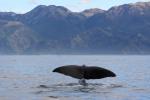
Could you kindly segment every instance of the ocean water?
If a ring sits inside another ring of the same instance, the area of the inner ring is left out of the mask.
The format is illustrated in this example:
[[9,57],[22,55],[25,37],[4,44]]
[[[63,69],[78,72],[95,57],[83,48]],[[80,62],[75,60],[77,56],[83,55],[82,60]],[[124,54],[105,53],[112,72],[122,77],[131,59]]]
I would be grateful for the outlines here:
[[[0,57],[0,100],[150,100],[150,56],[143,55],[137,56],[139,55],[31,55],[33,56],[27,55],[14,55],[8,56],[4,55]],[[71,65],[69,64],[84,65],[82,64],[89,65],[93,65],[103,67],[111,70],[117,74],[117,77],[113,78],[107,78],[95,80],[88,80],[88,86],[82,86],[78,84],[78,80],[58,73],[53,73],[52,70],[57,67],[64,65]]]

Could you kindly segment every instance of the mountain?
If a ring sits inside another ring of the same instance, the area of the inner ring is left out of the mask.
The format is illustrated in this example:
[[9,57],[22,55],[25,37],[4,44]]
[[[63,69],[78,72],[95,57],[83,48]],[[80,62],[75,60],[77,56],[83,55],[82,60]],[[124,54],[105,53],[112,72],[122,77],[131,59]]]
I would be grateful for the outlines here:
[[107,10],[103,10],[95,8],[93,9],[88,9],[81,12],[73,12],[66,8],[65,7],[52,5],[48,6],[42,5],[38,6],[32,10],[24,14],[18,14],[11,12],[0,12],[0,54],[32,54],[55,53],[68,53],[68,54],[72,53],[105,54],[150,54],[150,39],[149,41],[150,35],[150,2],[139,2],[132,4],[126,4],[118,6],[113,7]]
[[89,9],[85,10],[82,12],[81,12],[84,16],[89,17],[90,17],[96,14],[100,13],[104,13],[105,11],[106,10],[102,10],[97,8],[92,8],[94,9]]
[[[149,33],[150,31],[149,24],[150,26],[150,12],[149,14],[150,8],[150,2],[143,2],[145,3],[139,2],[141,3],[131,4],[127,4],[115,7],[110,8],[109,10],[104,13],[106,14],[97,14],[89,18],[86,23],[87,28],[94,29],[94,30],[97,29],[105,31],[100,33],[101,34],[105,34],[107,37],[96,41],[107,41],[102,43],[103,46],[98,48],[103,48],[104,50],[105,51],[110,52],[106,50],[112,49],[111,50],[111,51],[114,50],[114,52],[119,53],[117,52],[124,53],[149,53],[149,50],[150,42],[148,38],[150,37]],[[99,31],[94,32],[97,33],[101,31]],[[109,49],[107,48],[110,47]]]

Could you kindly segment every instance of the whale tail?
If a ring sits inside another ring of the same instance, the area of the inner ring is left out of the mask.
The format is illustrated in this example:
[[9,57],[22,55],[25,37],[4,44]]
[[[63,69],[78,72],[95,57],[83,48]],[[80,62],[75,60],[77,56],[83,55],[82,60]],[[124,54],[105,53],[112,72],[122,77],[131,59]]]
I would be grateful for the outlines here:
[[109,77],[116,77],[116,74],[113,72],[107,69],[101,67],[93,66],[89,66],[81,65],[83,66],[73,65],[65,65],[67,66],[62,66],[57,68],[53,70],[53,72],[57,72],[68,76],[72,76],[71,77],[79,79],[79,84],[81,85],[85,85],[83,86],[87,85],[86,80],[93,79],[99,79]]

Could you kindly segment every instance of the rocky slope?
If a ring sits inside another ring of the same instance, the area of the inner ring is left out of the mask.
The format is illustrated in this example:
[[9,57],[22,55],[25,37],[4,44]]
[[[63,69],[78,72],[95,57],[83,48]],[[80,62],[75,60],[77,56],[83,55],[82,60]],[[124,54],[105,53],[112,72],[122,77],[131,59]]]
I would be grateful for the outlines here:
[[30,54],[53,53],[89,53],[94,54],[92,53],[105,54],[150,54],[150,2],[140,2],[133,4],[126,4],[110,8],[110,9],[106,11],[99,9],[89,9],[82,12],[72,12],[66,8],[61,6],[56,6],[52,5],[48,6],[41,5],[28,12],[24,14],[16,14],[12,12],[0,12],[0,53],[3,54],[26,54],[26,53]]

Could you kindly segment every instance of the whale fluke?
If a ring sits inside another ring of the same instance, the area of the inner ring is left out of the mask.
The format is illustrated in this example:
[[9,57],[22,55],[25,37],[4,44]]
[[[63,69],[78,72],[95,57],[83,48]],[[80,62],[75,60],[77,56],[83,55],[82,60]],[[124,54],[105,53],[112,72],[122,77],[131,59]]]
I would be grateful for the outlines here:
[[62,66],[57,68],[53,70],[53,72],[57,72],[65,75],[70,76],[74,78],[81,79],[99,79],[109,77],[115,77],[116,75],[115,73],[107,69],[95,66],[88,66],[82,65],[84,66],[74,65],[65,65],[67,66]]

